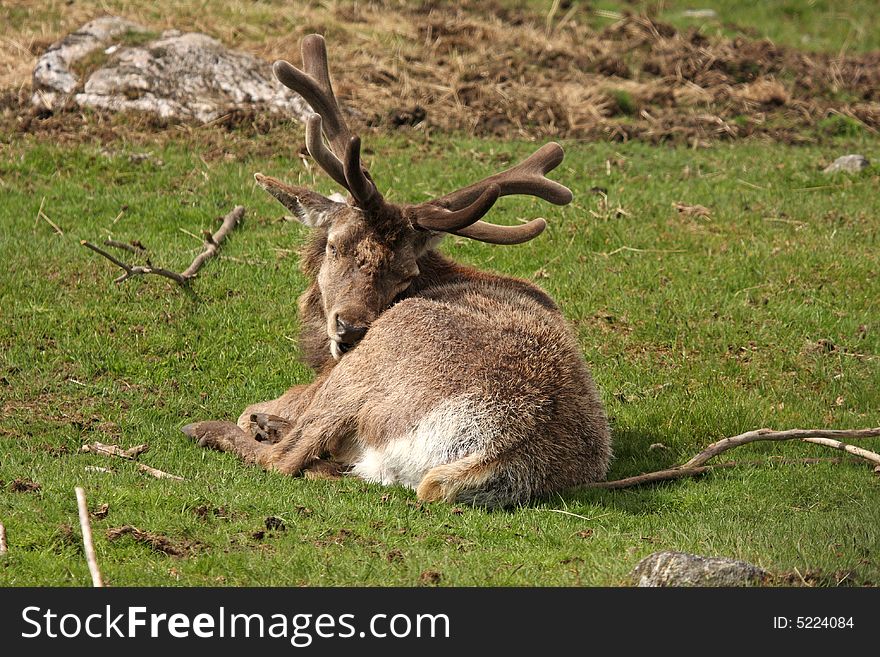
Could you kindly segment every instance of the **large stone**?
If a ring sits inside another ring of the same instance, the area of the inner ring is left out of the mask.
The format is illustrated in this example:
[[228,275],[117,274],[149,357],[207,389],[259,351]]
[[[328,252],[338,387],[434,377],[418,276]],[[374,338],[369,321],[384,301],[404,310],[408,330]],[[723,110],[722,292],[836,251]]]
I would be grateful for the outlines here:
[[870,163],[865,156],[858,154],[847,154],[838,158],[823,170],[824,173],[829,174],[842,172],[851,173],[856,173],[868,167]]
[[[124,20],[108,17],[91,22],[51,47],[39,60],[34,72],[34,103],[51,109],[71,99],[78,105],[117,111],[133,110],[151,113],[166,119],[192,119],[207,123],[237,109],[274,112],[303,119],[311,111],[301,97],[285,87],[274,78],[269,63],[244,53],[229,50],[217,40],[204,34],[169,31],[143,45],[128,45],[113,42],[132,32],[144,32],[144,28]],[[107,61],[84,81],[79,80],[70,65],[100,48],[108,55]]]
[[758,567],[746,562],[722,557],[709,557],[673,551],[665,551],[652,554],[640,561],[632,571],[631,575],[639,587],[675,587],[694,586],[715,587],[759,585],[769,577],[769,573]]
[[144,27],[118,17],[108,16],[93,20],[49,47],[39,59],[34,69],[32,81],[34,93],[33,104],[50,109],[63,102],[71,94],[76,91],[81,82],[78,77],[71,69],[71,65],[103,47],[110,45],[117,38],[132,32],[144,32]]

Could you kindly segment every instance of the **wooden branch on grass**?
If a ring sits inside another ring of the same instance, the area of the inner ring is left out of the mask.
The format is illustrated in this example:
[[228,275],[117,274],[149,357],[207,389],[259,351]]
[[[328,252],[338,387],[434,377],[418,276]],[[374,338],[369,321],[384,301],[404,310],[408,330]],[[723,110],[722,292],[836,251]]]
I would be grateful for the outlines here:
[[[117,258],[101,248],[85,240],[81,241],[81,245],[86,247],[102,256],[124,270],[123,274],[114,279],[114,283],[118,284],[137,276],[152,274],[162,276],[172,280],[182,287],[187,287],[190,280],[194,278],[205,262],[216,255],[224,239],[239,223],[244,214],[244,206],[237,206],[224,217],[220,228],[213,235],[206,231],[203,251],[199,253],[187,269],[180,273],[148,264],[144,266],[133,266]],[[107,240],[107,245],[131,251],[128,245],[121,246],[119,242]]]
[[110,445],[97,442],[92,443],[81,446],[81,452],[99,454],[107,456],[115,456],[129,460],[134,460],[141,454],[149,450],[148,444],[142,444],[125,450],[116,445]]
[[[818,442],[814,439],[825,439],[848,438],[853,439],[875,437],[880,436],[880,427],[857,430],[813,430],[795,429],[783,431],[776,431],[764,428],[748,432],[735,436],[722,439],[710,445],[680,468],[688,468],[701,466],[716,455],[738,446],[756,441],[802,440],[808,442]],[[822,442],[818,443],[855,454],[880,465],[880,455],[832,440],[831,442]],[[862,453],[852,452],[856,449]]]
[[95,552],[86,499],[84,489],[76,486],[75,490],[78,506],[78,510],[83,539],[86,558],[94,587],[102,587],[104,586],[101,574],[98,565]]
[[[699,476],[716,468],[736,466],[736,462],[723,463],[714,465],[705,465],[711,458],[736,447],[756,441],[800,440],[844,451],[876,464],[874,471],[880,474],[880,454],[858,447],[841,442],[837,438],[860,439],[880,436],[880,427],[856,430],[813,430],[795,429],[784,431],[776,431],[769,429],[761,429],[722,439],[710,445],[684,464],[671,468],[612,481],[594,482],[577,487],[584,488],[619,489],[633,487],[657,482]],[[812,462],[816,459],[809,459],[804,462]]]
[[0,556],[5,555],[8,550],[7,539],[5,526],[0,522]]
[[[123,449],[117,445],[110,445],[98,442],[95,442],[90,444],[86,444],[81,447],[81,452],[86,453],[92,453],[110,457],[118,457],[126,460],[135,461],[139,455],[143,453],[149,449],[148,445],[144,444],[127,449]],[[183,477],[165,472],[142,463],[136,461],[135,465],[139,470],[156,478],[163,479],[170,479],[178,481],[184,481]]]

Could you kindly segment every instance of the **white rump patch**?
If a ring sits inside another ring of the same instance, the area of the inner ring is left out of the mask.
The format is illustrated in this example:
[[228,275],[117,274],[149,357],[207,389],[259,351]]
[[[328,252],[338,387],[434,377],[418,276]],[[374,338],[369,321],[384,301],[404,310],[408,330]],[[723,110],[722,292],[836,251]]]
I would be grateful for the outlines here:
[[415,489],[429,470],[484,450],[486,446],[498,440],[500,431],[496,415],[485,404],[479,405],[467,397],[460,397],[443,402],[426,415],[414,428],[402,436],[392,439],[381,447],[367,446],[353,468],[351,473],[365,480],[386,485],[399,484]]

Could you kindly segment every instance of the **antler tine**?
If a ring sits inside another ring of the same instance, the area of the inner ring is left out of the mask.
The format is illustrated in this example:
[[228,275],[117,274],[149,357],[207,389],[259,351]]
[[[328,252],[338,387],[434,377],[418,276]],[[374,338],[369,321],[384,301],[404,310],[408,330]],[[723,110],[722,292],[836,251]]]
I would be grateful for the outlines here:
[[482,221],[478,221],[468,227],[452,232],[456,235],[492,244],[507,245],[513,245],[523,243],[535,238],[546,228],[546,221],[542,218],[538,218],[517,226],[503,226]]
[[[413,207],[417,223],[420,227],[448,232],[480,241],[497,244],[518,244],[534,238],[546,228],[546,220],[536,219],[520,226],[501,226],[478,220],[491,207],[491,203],[478,215],[472,208],[482,205],[488,189],[498,189],[497,197],[516,194],[536,196],[558,205],[565,205],[572,200],[571,190],[544,176],[563,161],[564,151],[559,144],[552,142],[543,146],[516,166],[432,201]],[[472,216],[476,220],[469,224],[459,225],[452,216]]]
[[545,174],[558,166],[564,158],[564,151],[558,143],[550,142],[539,149],[525,160],[511,168],[430,202],[433,205],[437,205],[453,210],[459,209],[473,202],[483,191],[487,185],[494,184],[498,185],[501,191],[500,196],[519,194],[535,196],[558,205],[568,204],[572,199],[572,193],[568,188],[545,177]]
[[305,36],[300,47],[305,71],[316,83],[326,101],[326,108],[320,109],[312,106],[324,120],[324,130],[330,143],[332,151],[339,157],[344,156],[350,140],[351,134],[343,118],[330,81],[327,50],[324,38],[316,33]]
[[413,221],[421,228],[435,231],[452,232],[459,231],[480,222],[477,221],[488,212],[500,196],[500,187],[495,184],[490,184],[474,202],[459,210],[454,211],[438,207],[430,208],[422,207]]
[[361,166],[360,157],[360,137],[352,136],[349,140],[345,153],[343,168],[344,176],[347,182],[347,187],[360,206],[365,209],[372,206],[382,200],[375,185],[366,170]]
[[[343,118],[330,81],[326,44],[322,36],[314,34],[304,37],[301,47],[304,72],[284,60],[276,61],[273,67],[276,77],[285,85],[301,95],[316,113],[307,119],[306,134],[307,150],[323,169],[338,183],[349,190],[357,203],[363,207],[381,202],[381,196],[368,173],[360,164],[360,140],[352,136]],[[329,148],[323,143],[322,132],[327,138]],[[355,161],[357,166],[348,166]]]
[[343,164],[325,144],[322,135],[322,117],[318,114],[313,114],[308,117],[306,125],[306,146],[309,153],[331,178],[344,188],[349,188],[345,177]]

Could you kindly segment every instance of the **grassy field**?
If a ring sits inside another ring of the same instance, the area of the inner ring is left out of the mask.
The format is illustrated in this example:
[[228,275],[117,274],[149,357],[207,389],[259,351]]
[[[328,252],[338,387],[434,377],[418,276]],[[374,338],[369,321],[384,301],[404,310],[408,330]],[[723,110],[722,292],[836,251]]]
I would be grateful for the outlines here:
[[[754,462],[692,479],[632,490],[572,492],[506,512],[418,503],[413,492],[354,481],[309,481],[263,472],[224,454],[198,449],[178,428],[198,419],[236,418],[246,404],[271,398],[312,376],[297,360],[296,298],[305,286],[295,254],[307,231],[252,182],[255,170],[330,193],[335,187],[296,156],[304,135],[296,124],[156,128],[86,112],[83,117],[58,116],[31,134],[11,128],[0,134],[0,516],[9,534],[9,553],[0,559],[0,586],[88,585],[89,577],[81,545],[73,487],[84,486],[92,509],[97,554],[110,586],[293,585],[628,585],[631,567],[651,552],[670,549],[745,559],[775,573],[771,585],[880,585],[880,480],[863,461],[792,463],[796,458],[840,456],[813,444],[771,443],[740,447],[730,458]],[[860,428],[880,425],[880,168],[829,178],[820,170],[838,155],[857,151],[877,162],[880,144],[875,129],[833,113],[824,123],[801,128],[799,146],[759,139],[680,146],[565,140],[566,160],[551,176],[574,190],[575,202],[563,209],[525,198],[504,198],[487,218],[502,224],[544,215],[549,230],[529,244],[504,248],[448,237],[442,249],[462,262],[536,281],[555,297],[575,328],[612,420],[615,454],[610,479],[682,463],[713,440],[756,428]],[[0,87],[23,85],[32,47],[110,9],[154,25],[205,29],[262,56],[289,49],[290,16],[281,16],[272,3],[225,1],[207,13],[200,2],[148,5],[111,0],[99,3],[4,3],[0,13],[17,36],[0,42]],[[697,3],[718,12],[717,18],[686,18],[684,2],[602,2],[591,3],[589,19],[585,3],[501,3],[534,10],[556,27],[566,17],[608,25],[626,7],[650,11],[680,27],[697,24],[706,34],[765,36],[804,49],[866,51],[877,48],[876,14],[867,0],[840,8],[819,0],[790,1],[750,7],[724,0]],[[365,134],[370,169],[391,201],[422,201],[492,173],[532,152],[536,144],[513,140],[479,139],[432,130]],[[193,284],[194,296],[155,276],[113,285],[119,270],[80,245],[80,240],[141,240],[155,264],[182,271],[201,248],[199,234],[238,203],[247,207],[246,219]],[[81,444],[95,442],[151,446],[140,460],[186,480],[156,480],[125,461],[80,453]],[[303,17],[342,16],[345,3],[297,5]],[[127,525],[142,530],[144,539],[111,531]]]
[[[259,154],[280,136],[254,137],[250,150],[203,162],[197,134],[148,149],[152,157],[135,163],[144,146],[58,146],[26,138],[6,147],[2,166],[2,334],[2,512],[11,548],[0,574],[3,584],[85,584],[87,573],[76,531],[74,485],[86,486],[93,509],[108,503],[107,517],[94,521],[101,564],[112,585],[218,584],[416,584],[427,579],[455,585],[621,585],[639,558],[658,549],[676,549],[744,558],[778,573],[815,573],[822,583],[876,582],[880,574],[880,481],[862,463],[795,465],[772,462],[772,456],[829,456],[817,447],[781,444],[743,448],[737,458],[766,460],[763,465],[721,471],[701,481],[686,481],[639,490],[574,493],[507,513],[416,503],[413,493],[356,482],[296,480],[243,466],[232,457],[198,449],[177,431],[191,419],[235,417],[247,403],[272,397],[310,376],[295,360],[295,298],[304,284],[290,249],[302,241],[304,228],[279,220],[283,213],[250,182],[253,170],[309,181],[299,160]],[[880,336],[876,170],[830,180],[817,170],[838,151],[877,148],[874,140],[816,148],[770,148],[759,142],[697,150],[571,143],[557,178],[572,186],[577,201],[562,210],[511,197],[498,204],[496,222],[542,214],[550,220],[549,232],[528,246],[504,248],[448,239],[444,249],[461,260],[538,281],[556,297],[577,330],[613,420],[616,454],[612,478],[678,463],[712,440],[756,427],[853,427],[878,425]],[[527,153],[531,145],[436,138],[430,142],[373,137],[373,171],[402,201],[449,189]],[[237,202],[248,206],[247,221],[198,279],[196,302],[160,278],[111,284],[117,270],[79,245],[79,239],[141,239],[158,263],[182,270],[200,246],[192,237]],[[186,478],[186,482],[158,481],[139,473],[132,464],[77,453],[81,444],[95,440],[152,447],[142,461]],[[109,542],[106,531],[125,524],[165,536],[184,556],[166,556],[126,536]],[[672,207],[677,202],[708,207],[709,217],[683,215]],[[17,478],[41,484],[37,492],[12,492]],[[281,517],[287,529],[265,530],[269,516]],[[40,205],[64,235],[37,216]],[[91,472],[87,466],[110,467],[113,474]]]

